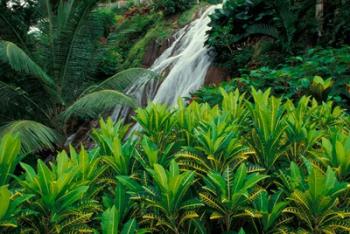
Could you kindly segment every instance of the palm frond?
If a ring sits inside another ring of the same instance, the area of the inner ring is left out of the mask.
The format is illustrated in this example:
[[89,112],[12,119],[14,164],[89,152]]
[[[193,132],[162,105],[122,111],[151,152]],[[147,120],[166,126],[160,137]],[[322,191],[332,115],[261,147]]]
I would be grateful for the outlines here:
[[22,154],[27,154],[45,149],[54,149],[54,144],[60,141],[60,137],[58,133],[54,130],[38,122],[27,120],[18,120],[16,121],[12,121],[5,125],[0,128],[0,138],[8,133],[14,134],[18,134],[21,140],[21,148]]
[[116,105],[125,105],[131,107],[137,107],[136,102],[130,97],[118,91],[112,90],[100,90],[102,91],[97,91],[86,95],[75,102],[63,113],[63,117],[66,122],[72,116],[84,118],[88,117],[89,118],[95,118],[101,114],[107,111],[111,111]]
[[85,95],[85,94],[105,89],[115,90],[119,91],[123,91],[129,87],[136,82],[151,80],[155,79],[159,79],[160,77],[158,74],[150,70],[141,68],[131,68],[129,69],[128,69],[118,73],[102,82],[102,83],[88,87],[82,94],[81,96]]
[[[19,87],[0,81],[0,113],[4,113],[8,120],[12,120],[17,117],[24,113],[35,112],[35,115],[43,116],[48,119],[51,119],[44,110],[29,96],[27,92]],[[40,113],[36,112],[39,111]]]
[[14,86],[1,81],[0,82],[0,98],[1,102],[6,101],[6,102],[13,98],[17,96],[21,96],[25,95],[25,91],[23,90],[19,87]]
[[26,95],[24,91],[20,88],[6,83],[1,81],[0,82],[0,116],[1,114],[0,120],[10,121],[18,115],[18,113],[21,113],[24,108],[20,108],[26,106],[21,103],[22,98]]
[[56,85],[53,80],[49,77],[41,67],[37,64],[20,48],[15,44],[11,42],[7,41],[0,41],[0,59],[4,62],[9,64],[15,71],[19,72],[23,72],[34,76],[42,82],[52,88]]
[[289,47],[293,39],[297,29],[295,25],[296,25],[296,22],[298,19],[297,15],[290,9],[292,9],[291,5],[289,1],[285,1],[277,0],[276,3],[277,10],[281,19],[284,29],[286,33],[286,37],[288,45]]
[[[47,46],[50,49],[46,55],[47,60],[51,62],[49,65],[54,65],[51,69],[59,88],[59,92],[65,98],[66,102],[70,102],[74,100],[89,83],[93,77],[97,64],[98,52],[98,39],[103,33],[103,27],[102,22],[97,15],[92,12],[98,1],[99,0],[93,0],[79,1],[75,0],[73,1],[61,1],[58,8],[58,17],[53,18],[52,23],[54,28],[48,36],[52,39]],[[65,16],[60,18],[59,16]]]
[[247,37],[249,36],[258,34],[263,35],[269,36],[275,39],[279,39],[280,37],[278,30],[274,27],[270,25],[262,24],[253,24],[247,28],[247,32],[245,36]]

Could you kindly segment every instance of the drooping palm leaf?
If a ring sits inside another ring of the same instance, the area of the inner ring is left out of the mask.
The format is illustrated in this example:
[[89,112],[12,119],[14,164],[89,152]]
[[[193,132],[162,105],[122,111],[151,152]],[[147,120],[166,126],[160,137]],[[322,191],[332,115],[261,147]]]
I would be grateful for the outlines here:
[[0,113],[6,117],[5,119],[11,119],[13,113],[20,112],[19,110],[18,112],[19,103],[19,99],[21,99],[26,96],[26,95],[25,91],[20,88],[13,85],[8,84],[4,82],[0,81]]
[[116,105],[125,105],[131,107],[135,107],[137,106],[134,100],[130,97],[118,91],[112,90],[100,90],[102,91],[97,91],[86,95],[79,99],[75,102],[69,107],[67,109],[63,114],[64,119],[67,120],[73,116],[85,118],[94,118],[98,116],[102,113],[112,110]]
[[136,82],[160,79],[160,76],[156,73],[150,70],[141,68],[131,68],[126,70],[125,70],[116,74],[102,82],[102,83],[88,87],[82,94],[82,96],[88,93],[106,89],[121,91],[123,91],[129,87]]
[[9,133],[12,134],[18,134],[21,140],[21,150],[23,154],[27,154],[45,149],[54,149],[54,145],[60,142],[60,137],[58,133],[54,130],[38,122],[33,121],[29,120],[16,120],[18,121],[13,121],[5,125],[0,128],[0,139],[4,135]]
[[56,85],[54,82],[45,72],[41,67],[37,64],[20,48],[15,44],[11,42],[5,41],[0,41],[0,60],[9,64],[14,70],[35,76],[37,78],[42,82],[52,88]]
[[36,103],[27,92],[19,87],[0,81],[0,113],[4,113],[4,114],[8,120],[13,120],[16,116],[20,116],[23,112],[27,113],[35,111],[36,115],[42,116],[50,120],[50,118],[42,107]]
[[0,97],[1,103],[4,103],[4,101],[9,101],[9,99],[11,99],[16,96],[20,96],[25,95],[25,91],[23,90],[19,87],[14,86],[1,81],[0,82]]

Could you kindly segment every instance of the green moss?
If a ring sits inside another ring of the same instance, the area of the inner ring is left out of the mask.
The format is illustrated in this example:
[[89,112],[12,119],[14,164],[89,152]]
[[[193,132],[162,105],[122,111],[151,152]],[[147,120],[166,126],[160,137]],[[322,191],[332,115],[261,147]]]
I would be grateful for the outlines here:
[[189,9],[183,12],[179,17],[177,21],[177,23],[179,27],[183,27],[184,26],[192,21],[195,15],[200,9],[205,7],[208,6],[208,3],[204,2],[199,3],[201,4],[197,4],[192,7]]
[[166,23],[163,21],[156,25],[146,33],[146,35],[135,43],[130,50],[126,62],[124,63],[124,67],[138,67],[142,65],[142,63],[145,53],[145,51],[150,43],[155,40],[161,41],[166,39],[170,37],[173,33],[173,29]]

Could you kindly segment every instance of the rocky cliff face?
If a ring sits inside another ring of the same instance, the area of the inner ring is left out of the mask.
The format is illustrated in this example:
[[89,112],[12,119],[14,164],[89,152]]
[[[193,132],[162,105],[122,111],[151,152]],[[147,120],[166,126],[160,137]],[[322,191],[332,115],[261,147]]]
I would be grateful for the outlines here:
[[168,39],[160,41],[155,40],[150,43],[146,49],[146,51],[143,60],[143,65],[148,68],[148,67],[152,66],[156,59],[168,48],[169,48],[174,41],[174,38],[172,37],[168,38]]

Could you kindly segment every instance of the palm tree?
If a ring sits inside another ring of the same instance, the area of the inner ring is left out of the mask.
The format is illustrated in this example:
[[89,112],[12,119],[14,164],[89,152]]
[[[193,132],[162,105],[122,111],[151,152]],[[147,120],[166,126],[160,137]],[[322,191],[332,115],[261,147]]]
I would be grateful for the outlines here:
[[[115,105],[120,104],[134,107],[138,104],[132,98],[122,92],[141,77],[156,78],[157,76],[150,71],[143,69],[132,69],[115,75],[97,85],[94,79],[94,75],[97,67],[98,47],[98,38],[102,33],[103,27],[101,17],[94,11],[99,0],[89,0],[81,1],[75,0],[61,1],[53,6],[50,0],[40,0],[38,6],[41,17],[37,27],[40,31],[36,36],[36,48],[30,49],[22,45],[10,41],[0,40],[0,65],[8,65],[16,72],[10,81],[0,78],[0,122],[3,126],[0,130],[0,135],[10,132],[19,132],[22,139],[22,148],[26,153],[49,148],[53,149],[53,144],[59,140],[60,136],[64,135],[63,127],[65,122],[72,117],[87,118],[93,118],[104,112],[112,109]],[[7,21],[9,27],[12,26],[10,21]],[[2,35],[0,39],[9,38]]]

